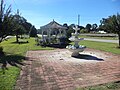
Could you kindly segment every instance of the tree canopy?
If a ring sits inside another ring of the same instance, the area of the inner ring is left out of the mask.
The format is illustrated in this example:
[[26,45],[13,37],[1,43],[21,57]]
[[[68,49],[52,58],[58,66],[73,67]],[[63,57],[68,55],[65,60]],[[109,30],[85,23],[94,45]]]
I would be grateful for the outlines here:
[[96,23],[92,25],[92,31],[97,31],[97,27],[98,27]]
[[86,27],[87,31],[90,32],[91,30],[92,25],[91,24],[87,24]]
[[32,33],[32,36],[36,36],[37,35],[37,31],[35,27],[33,28],[32,29],[30,28],[34,26],[30,23],[28,22],[27,21],[24,17],[23,18],[20,14],[18,9],[17,11],[18,12],[14,15],[11,14],[11,6],[10,6],[6,9],[5,7],[4,0],[1,0],[0,5],[0,42],[3,42],[1,41],[9,35],[15,35],[16,37],[16,42],[20,42],[18,40],[19,36],[17,35],[28,34],[30,33],[30,36]]
[[0,41],[1,43],[3,39],[10,34],[13,26],[12,19],[13,21],[13,17],[11,13],[11,6],[9,6],[6,10],[4,3],[4,2],[5,1],[1,0],[0,7]]
[[101,23],[100,28],[103,28],[101,29],[106,30],[110,32],[118,34],[119,40],[119,48],[120,46],[120,14],[118,13],[117,15],[113,15],[108,17],[109,18],[104,18],[100,21]]

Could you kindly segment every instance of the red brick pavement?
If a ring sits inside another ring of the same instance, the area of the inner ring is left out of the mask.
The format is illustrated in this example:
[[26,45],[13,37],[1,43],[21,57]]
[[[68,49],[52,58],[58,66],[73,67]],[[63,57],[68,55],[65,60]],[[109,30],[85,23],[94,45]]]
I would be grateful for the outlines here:
[[[75,90],[76,88],[90,86],[100,84],[117,81],[120,81],[120,55],[114,55],[110,53],[100,51],[98,50],[88,49],[87,48],[83,54],[88,54],[92,56],[81,57],[83,58],[76,58],[70,57],[70,53],[71,54],[68,50],[64,49],[56,49],[58,50],[40,51],[28,51],[26,56],[27,56],[26,64],[27,65],[22,67],[22,71],[21,71],[19,79],[18,78],[17,83],[15,89],[18,90]],[[97,59],[100,58],[102,59]]]

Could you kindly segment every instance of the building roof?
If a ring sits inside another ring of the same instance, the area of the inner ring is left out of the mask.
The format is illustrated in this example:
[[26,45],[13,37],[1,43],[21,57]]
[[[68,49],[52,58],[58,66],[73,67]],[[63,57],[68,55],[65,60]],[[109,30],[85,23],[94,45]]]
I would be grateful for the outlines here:
[[53,20],[53,21],[44,26],[41,27],[41,29],[68,29],[65,27]]

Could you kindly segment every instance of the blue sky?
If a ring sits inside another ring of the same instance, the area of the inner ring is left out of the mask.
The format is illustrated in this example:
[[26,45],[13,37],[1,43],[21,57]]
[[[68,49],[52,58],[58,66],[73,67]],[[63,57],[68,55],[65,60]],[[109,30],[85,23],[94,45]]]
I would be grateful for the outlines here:
[[82,25],[84,26],[89,23],[92,24],[97,23],[99,25],[101,19],[109,16],[115,14],[120,13],[120,0],[4,0],[7,5],[12,5],[12,12],[15,13],[17,9],[19,9],[22,16],[26,18],[28,22],[32,23],[37,28],[41,28],[39,27],[45,25],[54,19],[56,21],[61,24],[67,23],[68,25],[73,24],[71,23],[77,24],[77,19],[78,13],[80,16],[80,25]]

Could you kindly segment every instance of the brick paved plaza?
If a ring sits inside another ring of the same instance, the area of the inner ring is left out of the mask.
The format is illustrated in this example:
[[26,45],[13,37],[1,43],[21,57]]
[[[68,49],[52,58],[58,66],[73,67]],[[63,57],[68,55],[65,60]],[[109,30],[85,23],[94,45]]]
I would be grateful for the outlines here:
[[81,56],[77,57],[71,57],[71,52],[66,49],[58,49],[54,50],[50,50],[34,51],[28,51],[26,55],[27,59],[25,62],[26,64],[27,65],[23,66],[21,71],[20,76],[18,79],[16,87],[17,90],[74,90],[80,87],[90,86],[100,84],[117,81],[120,81],[120,55],[113,55],[113,54],[97,50],[90,49],[86,49],[85,51],[81,53]]

